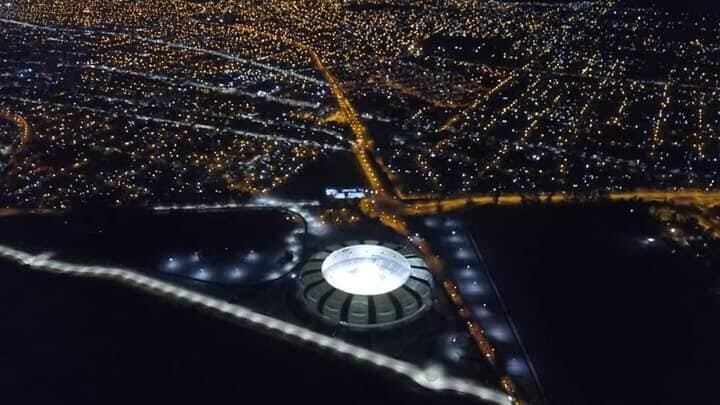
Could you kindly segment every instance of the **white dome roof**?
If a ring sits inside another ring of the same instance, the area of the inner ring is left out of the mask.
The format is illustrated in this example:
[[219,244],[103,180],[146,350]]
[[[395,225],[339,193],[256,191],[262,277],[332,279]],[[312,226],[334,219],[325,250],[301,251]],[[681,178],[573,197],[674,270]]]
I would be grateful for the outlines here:
[[361,244],[346,247],[333,251],[322,263],[322,273],[329,285],[347,293],[357,295],[373,295],[384,294],[396,290],[406,283],[411,275],[411,266],[408,260],[401,254],[389,248],[376,245],[365,245]]

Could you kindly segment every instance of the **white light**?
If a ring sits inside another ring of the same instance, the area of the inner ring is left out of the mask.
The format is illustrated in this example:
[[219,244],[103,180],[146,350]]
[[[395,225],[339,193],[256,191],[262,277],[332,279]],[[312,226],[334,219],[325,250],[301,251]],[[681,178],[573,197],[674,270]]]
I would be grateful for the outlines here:
[[245,271],[237,267],[235,267],[230,273],[230,278],[236,279],[241,278],[245,276]]
[[[254,328],[261,325],[265,328],[288,335],[298,340],[316,342],[320,348],[339,354],[350,354],[357,359],[369,361],[379,367],[391,370],[411,378],[424,387],[435,390],[451,390],[472,395],[484,400],[499,404],[512,405],[512,398],[499,391],[470,381],[444,375],[441,369],[422,370],[416,365],[392,358],[346,342],[317,333],[306,328],[258,313],[241,306],[207,296],[197,292],[177,287],[167,283],[127,269],[96,266],[85,266],[66,263],[50,259],[51,254],[36,255],[6,246],[0,245],[0,258],[8,258],[34,269],[55,272],[68,272],[80,275],[98,275],[126,282],[134,286],[156,287],[155,291],[165,291],[180,299],[231,314],[238,319],[248,321]],[[36,264],[37,258],[45,258],[42,265]]]
[[166,270],[175,270],[179,268],[180,267],[180,263],[172,257],[168,259],[165,266]]
[[260,258],[260,254],[253,250],[251,250],[246,256],[246,260],[250,262],[258,262]]
[[328,283],[339,290],[356,295],[375,295],[387,293],[400,287],[407,281],[411,274],[411,266],[407,259],[399,253],[391,249],[376,245],[355,245],[336,250],[326,257],[322,265],[322,273]]

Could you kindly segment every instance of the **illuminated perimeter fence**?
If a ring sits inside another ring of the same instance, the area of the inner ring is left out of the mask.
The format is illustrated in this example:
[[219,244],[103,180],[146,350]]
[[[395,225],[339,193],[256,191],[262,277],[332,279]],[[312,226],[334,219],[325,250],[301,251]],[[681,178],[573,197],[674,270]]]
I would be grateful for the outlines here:
[[147,276],[134,271],[121,268],[72,264],[52,259],[52,253],[35,254],[6,246],[0,245],[0,258],[6,258],[32,269],[57,273],[116,280],[128,285],[145,289],[157,294],[169,297],[213,310],[241,321],[256,329],[269,333],[274,333],[293,341],[312,344],[321,349],[387,370],[410,379],[425,388],[436,391],[451,391],[468,395],[497,404],[512,404],[514,399],[499,391],[467,380],[446,376],[431,367],[424,369],[412,364],[321,334],[300,326],[261,314],[239,305],[234,304],[162,281]]

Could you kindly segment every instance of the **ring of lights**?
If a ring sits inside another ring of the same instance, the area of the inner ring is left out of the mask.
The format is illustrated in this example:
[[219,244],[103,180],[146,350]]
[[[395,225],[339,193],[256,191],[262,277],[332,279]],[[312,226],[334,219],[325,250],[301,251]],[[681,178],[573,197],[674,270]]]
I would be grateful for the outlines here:
[[337,324],[359,330],[385,328],[414,320],[432,306],[434,285],[432,275],[423,259],[411,248],[392,243],[383,243],[376,241],[355,241],[345,241],[342,245],[331,245],[311,256],[302,269],[299,278],[299,294],[309,311],[331,324]]

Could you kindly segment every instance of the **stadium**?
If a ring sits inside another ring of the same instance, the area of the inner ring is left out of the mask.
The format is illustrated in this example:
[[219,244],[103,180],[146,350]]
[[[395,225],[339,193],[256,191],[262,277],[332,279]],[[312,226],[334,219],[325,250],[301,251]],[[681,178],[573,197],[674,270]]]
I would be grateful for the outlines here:
[[312,255],[301,270],[299,281],[299,296],[309,311],[329,323],[339,325],[358,330],[388,328],[415,320],[431,307],[433,302],[434,285],[432,276],[425,262],[412,248],[392,243],[383,243],[376,241],[348,241],[340,245],[332,245]]

